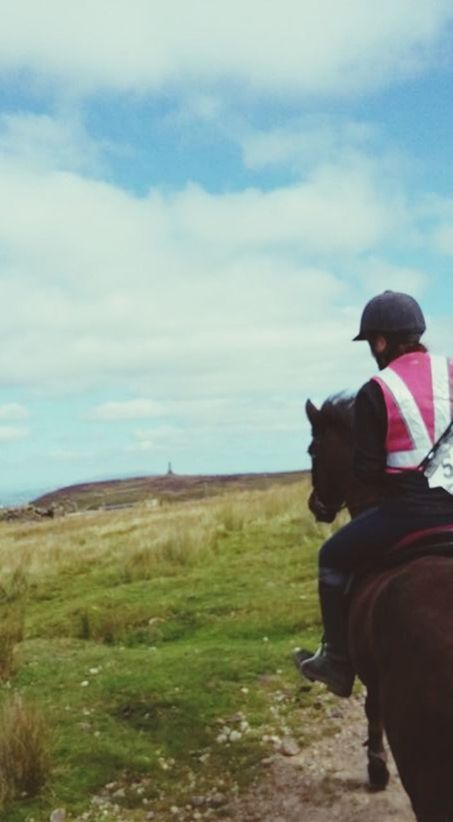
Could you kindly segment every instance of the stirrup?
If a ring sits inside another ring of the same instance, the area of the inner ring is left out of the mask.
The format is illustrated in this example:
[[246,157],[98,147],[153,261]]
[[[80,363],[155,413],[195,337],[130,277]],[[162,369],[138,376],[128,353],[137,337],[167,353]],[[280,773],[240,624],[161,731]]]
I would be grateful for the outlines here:
[[311,681],[319,681],[326,685],[331,692],[338,696],[346,698],[351,695],[355,677],[355,673],[347,656],[339,655],[331,652],[326,643],[322,643],[314,655],[309,659],[302,662],[300,666],[300,671],[305,677]]
[[313,658],[314,652],[305,648],[303,648],[295,651],[293,655],[293,660],[296,667],[301,674],[301,668],[303,663],[309,659]]

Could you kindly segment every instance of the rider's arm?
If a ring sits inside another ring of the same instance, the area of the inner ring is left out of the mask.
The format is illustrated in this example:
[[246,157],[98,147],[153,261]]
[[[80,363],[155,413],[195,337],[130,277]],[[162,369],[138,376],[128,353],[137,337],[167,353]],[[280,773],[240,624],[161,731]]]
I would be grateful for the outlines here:
[[355,435],[354,462],[354,474],[368,486],[375,488],[378,494],[382,493],[385,484],[386,450],[387,416],[385,402],[381,388],[376,381],[370,380],[358,392],[355,403],[354,419]]

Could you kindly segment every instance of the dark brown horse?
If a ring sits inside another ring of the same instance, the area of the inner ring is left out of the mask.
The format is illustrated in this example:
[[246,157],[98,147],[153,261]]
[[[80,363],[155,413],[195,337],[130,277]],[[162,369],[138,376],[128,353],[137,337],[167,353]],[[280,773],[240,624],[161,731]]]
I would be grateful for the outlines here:
[[[383,789],[389,780],[382,734],[384,729],[404,787],[409,796],[418,822],[453,822],[453,559],[443,556],[423,556],[406,563],[367,574],[360,579],[351,593],[349,616],[349,639],[351,656],[358,675],[367,689],[365,708],[368,720],[368,767],[370,786]],[[312,477],[313,489],[309,502],[310,509],[319,521],[332,521],[342,506],[346,506],[353,517],[372,503],[370,495],[354,478],[352,468],[352,403],[350,399],[335,398],[326,402],[319,411],[309,400],[306,407],[313,437],[309,450],[312,460]]]

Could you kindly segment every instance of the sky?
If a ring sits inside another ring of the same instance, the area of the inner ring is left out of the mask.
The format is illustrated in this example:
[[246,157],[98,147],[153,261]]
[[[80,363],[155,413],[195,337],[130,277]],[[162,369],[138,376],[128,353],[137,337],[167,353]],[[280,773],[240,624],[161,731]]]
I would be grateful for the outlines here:
[[433,352],[453,353],[453,142],[453,0],[186,0],[0,0],[0,444],[1,450],[0,501],[83,481],[166,472],[169,459],[176,473],[219,473],[292,470],[307,466],[308,424],[303,410],[307,397],[320,404],[331,393],[355,390],[376,371],[366,344],[352,343],[365,301],[387,288],[408,292],[419,300],[427,317],[426,342]]

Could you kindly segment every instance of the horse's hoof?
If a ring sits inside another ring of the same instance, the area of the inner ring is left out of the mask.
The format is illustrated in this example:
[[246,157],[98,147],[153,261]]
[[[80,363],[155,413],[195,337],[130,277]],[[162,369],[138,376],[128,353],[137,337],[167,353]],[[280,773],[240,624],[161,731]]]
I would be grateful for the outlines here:
[[379,756],[373,756],[373,758],[368,761],[368,790],[375,792],[385,790],[388,784],[390,776],[385,760]]

